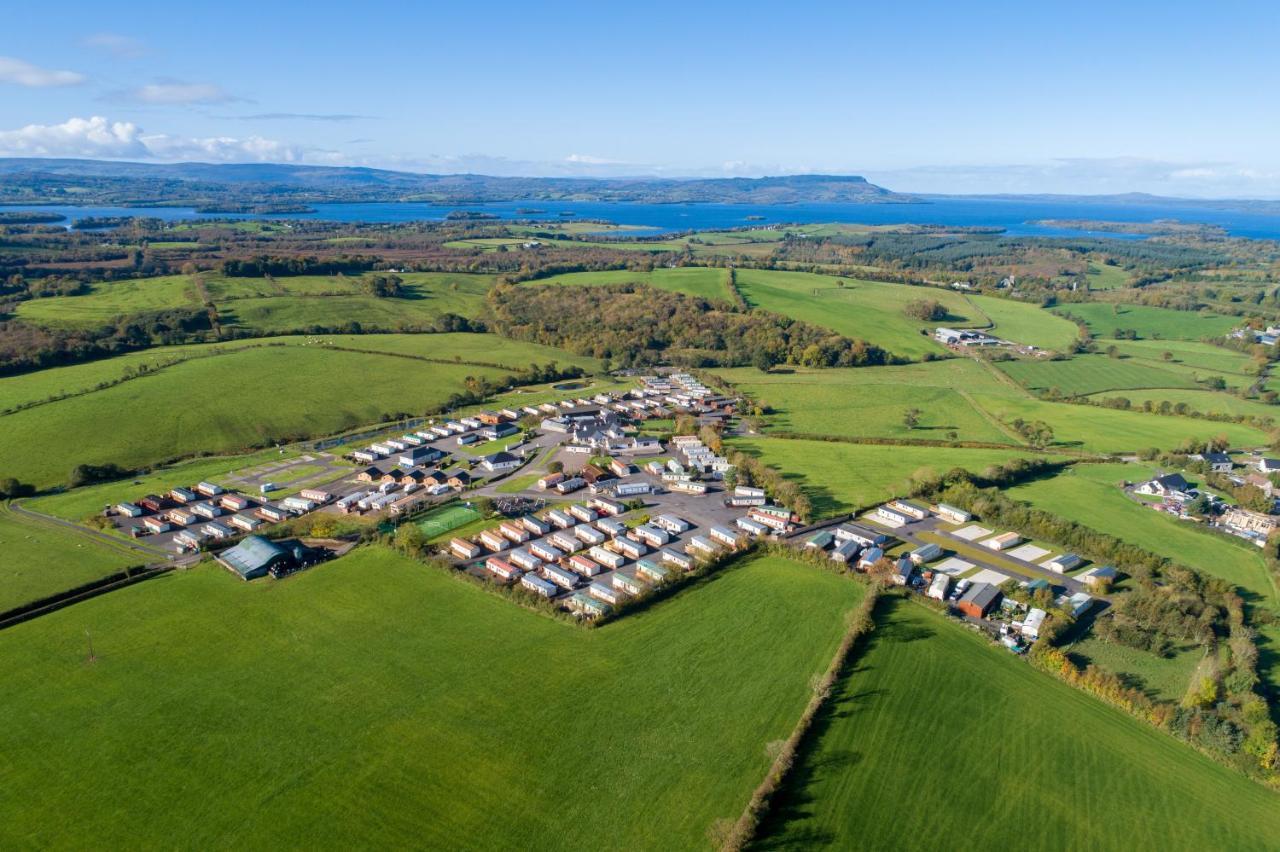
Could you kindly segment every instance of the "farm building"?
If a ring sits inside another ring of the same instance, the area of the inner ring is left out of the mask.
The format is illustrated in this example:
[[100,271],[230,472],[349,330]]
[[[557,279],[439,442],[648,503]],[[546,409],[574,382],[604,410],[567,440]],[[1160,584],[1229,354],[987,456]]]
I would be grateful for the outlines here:
[[1056,573],[1064,573],[1075,569],[1079,567],[1083,564],[1083,560],[1079,555],[1067,553],[1053,558],[1042,563],[1042,567],[1047,569]]
[[557,587],[551,583],[533,574],[526,574],[521,579],[521,586],[544,598],[549,599],[554,597],[558,591]]
[[1020,535],[1014,532],[1006,532],[991,537],[981,542],[982,545],[992,550],[1001,551],[1014,547],[1021,543],[1023,539]]
[[946,504],[940,503],[935,508],[935,514],[940,518],[951,523],[959,524],[964,523],[968,523],[972,518],[972,514],[964,510]]
[[569,570],[553,565],[549,565],[544,568],[544,573],[548,580],[565,589],[572,590],[578,586],[580,579],[579,575]]
[[266,575],[273,570],[278,570],[294,560],[294,555],[285,548],[260,536],[250,535],[234,546],[223,551],[216,557],[218,562],[245,580],[255,579]]
[[941,601],[945,600],[950,586],[950,577],[942,573],[938,573],[933,577],[926,595],[930,598]]
[[989,583],[980,582],[972,584],[958,602],[957,607],[963,613],[974,618],[983,618],[999,604],[1002,594],[998,587]]
[[487,471],[493,473],[499,473],[508,472],[519,467],[521,463],[519,459],[513,455],[504,451],[501,451],[484,457],[481,462],[481,466]]
[[482,551],[481,547],[466,539],[454,537],[450,542],[450,550],[458,559],[473,559],[479,556]]
[[571,567],[576,571],[587,577],[594,577],[603,572],[602,567],[596,562],[584,555],[576,554],[570,558],[569,562]]
[[610,610],[610,606],[606,603],[590,596],[584,592],[579,592],[570,597],[569,604],[570,611],[589,617],[597,617],[607,614]]
[[911,551],[909,555],[911,561],[918,566],[942,558],[943,552],[939,545],[929,542]]

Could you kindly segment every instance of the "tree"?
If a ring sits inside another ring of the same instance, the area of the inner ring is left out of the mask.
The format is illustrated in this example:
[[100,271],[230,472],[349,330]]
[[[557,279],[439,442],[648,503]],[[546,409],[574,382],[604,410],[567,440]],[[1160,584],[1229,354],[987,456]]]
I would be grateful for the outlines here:
[[564,469],[564,463],[559,460],[554,460],[548,464],[547,470],[551,473],[562,473]]
[[943,320],[949,315],[946,307],[936,300],[914,300],[907,303],[902,310],[909,317],[925,322],[934,322]]
[[427,537],[420,527],[413,523],[404,523],[397,528],[394,538],[394,546],[407,556],[418,557],[425,555],[428,546]]
[[921,412],[918,408],[909,408],[904,411],[902,421],[904,426],[909,430],[915,430],[919,424]]

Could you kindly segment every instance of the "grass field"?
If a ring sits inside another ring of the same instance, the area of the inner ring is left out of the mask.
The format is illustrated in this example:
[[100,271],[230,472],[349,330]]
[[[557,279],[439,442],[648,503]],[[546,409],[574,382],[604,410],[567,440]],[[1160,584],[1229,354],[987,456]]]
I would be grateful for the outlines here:
[[749,304],[790,317],[830,328],[840,334],[874,343],[900,356],[917,358],[926,353],[940,354],[944,348],[922,332],[940,324],[920,322],[905,315],[903,309],[909,302],[928,299],[941,302],[953,315],[945,323],[957,326],[982,325],[987,321],[960,296],[950,291],[797,272],[741,269],[737,272],[738,287]]
[[1032,389],[1046,389],[1055,388],[1067,395],[1085,395],[1110,390],[1148,388],[1196,388],[1197,384],[1191,376],[1133,359],[1119,359],[1100,355],[1078,355],[1068,360],[1059,361],[1039,360],[1018,360],[998,363],[999,368],[1023,385]]
[[957,466],[979,472],[992,465],[1031,454],[1010,450],[1001,450],[871,445],[769,438],[744,438],[731,440],[732,447],[757,455],[802,486],[812,502],[817,516],[833,516],[904,494],[906,481],[911,474],[926,468],[941,474]]
[[[855,437],[876,436],[944,440],[954,431],[960,440],[1011,443],[1009,435],[968,401],[967,391],[977,389],[998,392],[1007,390],[985,368],[969,359],[955,359],[919,364],[887,367],[815,370],[801,368],[764,374],[754,368],[722,369],[715,372],[758,401],[770,405],[777,413],[769,418],[771,428],[815,434]],[[913,407],[921,412],[917,427],[909,430],[904,423],[904,412]]]
[[986,849],[1264,850],[1273,848],[1280,833],[1280,797],[1161,733],[1044,674],[928,610],[903,602],[892,607],[891,621],[875,631],[836,694],[833,709],[815,725],[816,745],[801,760],[777,818],[768,825],[762,849]]
[[[553,361],[593,366],[593,362],[550,348],[483,335],[391,335],[300,337],[263,341],[257,345],[182,347],[181,356],[202,355],[121,384],[0,417],[0,476],[13,476],[41,487],[62,483],[76,463],[115,463],[128,467],[144,466],[198,452],[227,453],[257,445],[334,433],[400,413],[415,414],[442,403],[463,388],[467,375],[503,381],[510,371],[461,363],[438,363],[380,353],[389,352],[443,360],[478,358],[515,367]],[[10,399],[35,398],[99,381],[108,374],[108,361],[58,370],[56,377],[40,373],[0,379],[0,395]],[[61,448],[57,453],[38,451],[49,435],[58,435]],[[374,350],[374,354],[326,347],[323,342]]]
[[[371,548],[282,582],[241,583],[217,567],[206,567],[141,584],[0,633],[6,796],[0,798],[0,838],[5,846],[256,847],[410,846],[548,849],[703,849],[712,821],[737,815],[769,763],[764,744],[788,735],[844,629],[843,617],[861,595],[857,583],[784,560],[760,559],[722,573],[701,587],[596,631],[584,631],[533,613],[385,550]],[[97,661],[87,663],[85,628],[91,629]]]
[[1220,336],[1240,324],[1239,318],[1203,312],[1180,311],[1163,308],[1123,304],[1092,302],[1066,305],[1051,309],[1056,313],[1082,318],[1096,338],[1112,338],[1119,329],[1134,330],[1141,339],[1199,340],[1208,337]]
[[727,270],[720,268],[692,267],[660,268],[648,272],[623,270],[569,273],[530,281],[528,285],[592,285],[638,283],[662,289],[720,301],[727,301],[729,297],[727,287]]
[[1129,286],[1132,279],[1132,274],[1119,267],[1100,263],[1089,263],[1086,275],[1088,287],[1093,290],[1100,290],[1121,289]]
[[151,561],[146,557],[54,525],[31,520],[15,513],[7,506],[0,504],[0,611],[6,611],[20,605],[70,589],[129,567]]
[[1151,390],[1127,390],[1120,393],[1103,393],[1100,397],[1121,396],[1129,400],[1136,407],[1147,401],[1158,403],[1167,401],[1173,404],[1185,403],[1194,411],[1209,413],[1219,413],[1280,420],[1280,406],[1269,405],[1258,400],[1240,398],[1230,393],[1208,390],[1155,389]]
[[969,296],[971,303],[994,323],[993,333],[999,337],[1049,350],[1064,351],[1078,338],[1078,327],[1037,306],[1007,299],[984,296]]
[[1204,648],[1193,644],[1184,646],[1167,658],[1158,657],[1147,652],[1112,643],[1090,635],[1066,648],[1076,664],[1081,666],[1093,664],[1123,677],[1127,683],[1140,689],[1156,700],[1179,701],[1185,695],[1192,676],[1204,656]]
[[[450,273],[402,273],[406,295],[400,298],[378,298],[364,294],[356,276],[306,276],[259,278],[233,278],[203,277],[204,291],[216,309],[223,326],[250,329],[260,333],[284,333],[316,326],[337,326],[356,321],[371,327],[395,329],[425,326],[444,313],[474,316],[482,307],[484,294],[492,283],[492,276]],[[18,316],[33,323],[55,327],[80,327],[100,325],[125,315],[180,308],[197,309],[206,302],[193,276],[177,275],[94,284],[90,294],[32,300],[19,305]]]
[[[1248,375],[1252,359],[1241,353],[1198,341],[1160,340],[1106,340],[1099,343],[1105,347],[1116,346],[1119,351],[1127,356],[1169,368],[1180,366],[1194,369],[1205,375]],[[1164,357],[1166,352],[1173,356],[1168,361]]]

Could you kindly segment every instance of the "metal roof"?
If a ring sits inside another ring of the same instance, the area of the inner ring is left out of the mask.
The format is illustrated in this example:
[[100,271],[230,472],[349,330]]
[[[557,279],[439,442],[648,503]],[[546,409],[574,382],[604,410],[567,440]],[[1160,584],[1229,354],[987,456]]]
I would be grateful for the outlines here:
[[219,556],[219,560],[243,577],[263,572],[269,568],[273,560],[287,555],[287,551],[270,541],[259,536],[248,536],[238,544],[222,552]]

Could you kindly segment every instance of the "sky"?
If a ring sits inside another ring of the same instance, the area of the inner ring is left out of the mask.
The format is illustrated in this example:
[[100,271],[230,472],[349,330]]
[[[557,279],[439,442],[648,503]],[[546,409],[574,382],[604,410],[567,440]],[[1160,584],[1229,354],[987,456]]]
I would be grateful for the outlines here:
[[61,156],[142,161],[279,162],[372,166],[420,172],[592,176],[751,176],[805,173],[859,174],[894,190],[922,193],[1105,193],[1137,191],[1188,197],[1280,197],[1280,3],[1107,2],[721,3],[408,3],[249,3],[242,0],[189,4],[65,0],[54,5],[25,3],[6,10],[0,33],[0,156]]

